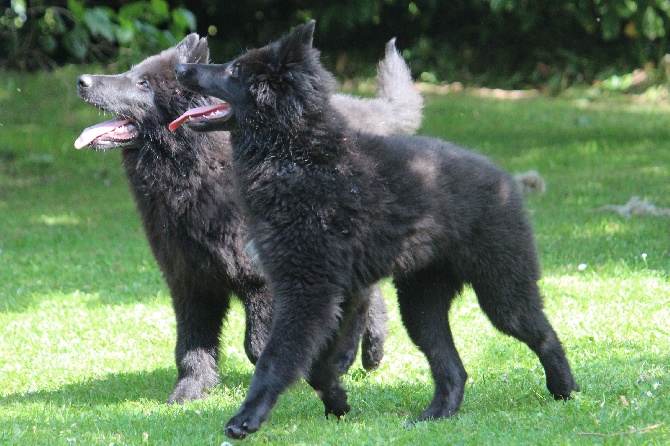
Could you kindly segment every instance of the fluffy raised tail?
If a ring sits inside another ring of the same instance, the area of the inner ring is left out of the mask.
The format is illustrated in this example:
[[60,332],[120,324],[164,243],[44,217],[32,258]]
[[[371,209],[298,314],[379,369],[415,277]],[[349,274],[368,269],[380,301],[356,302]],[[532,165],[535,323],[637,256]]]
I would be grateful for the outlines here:
[[395,46],[395,37],[386,44],[385,58],[378,63],[378,97],[389,102],[392,106],[392,111],[396,117],[397,122],[393,123],[397,129],[392,133],[405,134],[414,134],[419,128],[422,122],[423,100],[422,96],[414,86],[409,68]]
[[396,48],[395,38],[387,42],[385,56],[378,64],[378,89],[376,98],[364,99],[355,98],[349,95],[337,94],[331,98],[333,104],[346,118],[350,126],[361,131],[380,135],[403,134],[411,135],[419,129],[422,121],[423,99],[418,90],[414,88],[409,68]]

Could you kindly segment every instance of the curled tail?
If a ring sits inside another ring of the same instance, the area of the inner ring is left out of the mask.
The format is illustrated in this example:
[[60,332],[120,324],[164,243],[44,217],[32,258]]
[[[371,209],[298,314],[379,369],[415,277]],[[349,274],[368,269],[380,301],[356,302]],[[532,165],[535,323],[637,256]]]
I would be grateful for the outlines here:
[[395,38],[386,43],[385,57],[378,63],[378,82],[377,97],[368,99],[356,98],[350,95],[340,94],[333,95],[331,99],[332,103],[344,116],[351,127],[364,132],[382,135],[401,134],[411,135],[419,129],[422,121],[423,99],[418,90],[414,88],[409,68],[396,48]]
[[378,98],[387,101],[391,106],[395,117],[394,124],[396,128],[393,133],[411,135],[418,130],[422,122],[423,100],[422,96],[414,86],[409,68],[395,46],[395,37],[386,44],[385,57],[378,64]]

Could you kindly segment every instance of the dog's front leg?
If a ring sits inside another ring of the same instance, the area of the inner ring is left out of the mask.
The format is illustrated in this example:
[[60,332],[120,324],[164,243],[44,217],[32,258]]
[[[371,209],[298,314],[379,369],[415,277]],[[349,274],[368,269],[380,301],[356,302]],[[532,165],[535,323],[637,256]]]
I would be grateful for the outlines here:
[[173,391],[167,400],[168,404],[182,404],[186,401],[204,398],[209,390],[219,382],[217,366],[219,341],[223,320],[228,310],[230,294],[223,290],[212,291],[213,287],[204,286],[197,280],[201,277],[188,271],[175,274],[178,278],[169,280],[176,318],[177,338],[175,353],[178,378]]
[[266,419],[281,393],[301,377],[307,376],[314,360],[326,347],[338,326],[338,318],[342,297],[331,289],[305,289],[304,283],[279,289],[299,290],[302,292],[284,293],[277,293],[272,328],[265,347],[257,363],[247,396],[238,411],[226,424],[225,433],[230,438],[241,439],[258,430],[260,426]]

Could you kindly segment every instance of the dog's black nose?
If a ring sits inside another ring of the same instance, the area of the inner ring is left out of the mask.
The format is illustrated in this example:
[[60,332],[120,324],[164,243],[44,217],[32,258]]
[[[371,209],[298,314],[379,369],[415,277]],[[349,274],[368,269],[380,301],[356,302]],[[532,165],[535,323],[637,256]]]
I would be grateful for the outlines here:
[[177,64],[175,68],[175,74],[178,78],[181,77],[185,76],[188,70],[188,67],[184,64]]
[[93,81],[93,77],[91,75],[85,74],[86,75],[82,75],[77,78],[77,83],[78,87],[83,88],[87,88],[91,86]]

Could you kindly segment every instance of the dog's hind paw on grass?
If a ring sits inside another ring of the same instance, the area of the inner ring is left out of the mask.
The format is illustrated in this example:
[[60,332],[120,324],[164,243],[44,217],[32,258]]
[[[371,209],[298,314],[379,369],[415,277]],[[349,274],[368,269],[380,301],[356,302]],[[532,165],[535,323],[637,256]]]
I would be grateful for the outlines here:
[[198,400],[206,397],[209,390],[218,384],[219,380],[218,374],[211,374],[209,375],[203,374],[201,378],[191,376],[179,379],[174,388],[167,401],[167,405],[178,404],[183,404],[188,401]]

